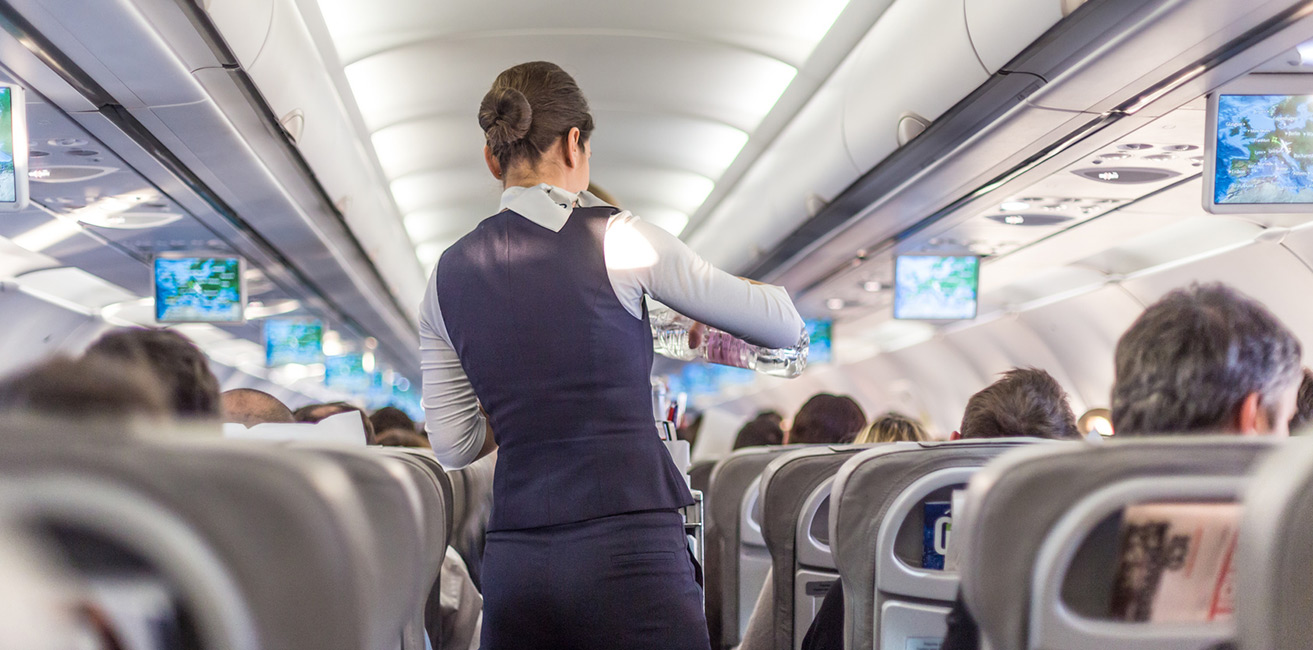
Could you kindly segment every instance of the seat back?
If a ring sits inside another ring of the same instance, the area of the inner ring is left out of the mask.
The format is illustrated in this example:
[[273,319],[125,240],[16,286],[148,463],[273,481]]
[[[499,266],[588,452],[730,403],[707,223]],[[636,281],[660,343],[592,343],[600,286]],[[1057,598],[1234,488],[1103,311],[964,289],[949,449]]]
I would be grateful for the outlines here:
[[1238,546],[1235,577],[1237,640],[1244,650],[1283,650],[1308,647],[1313,635],[1313,583],[1309,577],[1313,561],[1313,464],[1313,438],[1296,438],[1282,444],[1278,453],[1272,453],[1258,466],[1246,489]]
[[708,490],[710,483],[711,474],[717,462],[713,460],[701,460],[692,464],[688,473],[691,490],[699,490],[706,494]]
[[440,646],[442,637],[440,610],[441,590],[441,570],[449,540],[452,500],[450,479],[432,455],[420,450],[392,447],[372,447],[371,451],[401,460],[413,472],[415,481],[420,485],[421,508],[419,513],[424,525],[421,538],[421,547],[425,558],[421,585],[428,585],[415,601],[421,605],[414,613],[411,624],[407,626],[403,648],[424,648],[422,636],[426,634],[434,647]]
[[[104,540],[130,550],[156,568],[180,590],[180,598],[211,648],[309,647],[347,649],[378,646],[371,639],[368,571],[364,568],[370,533],[363,507],[346,472],[331,461],[262,444],[220,440],[170,443],[144,443],[96,435],[70,436],[58,429],[32,431],[30,423],[19,436],[0,430],[0,473],[21,486],[32,517],[80,538]],[[75,547],[95,547],[75,540]]]
[[894,443],[876,446],[849,459],[839,471],[831,489],[830,523],[835,563],[842,576],[846,608],[844,636],[847,648],[885,648],[901,650],[942,639],[945,632],[945,617],[957,592],[957,572],[923,567],[927,505],[937,514],[944,508],[934,505],[950,502],[954,489],[963,489],[972,475],[997,455],[1034,440],[1030,439],[962,440],[949,443]]
[[829,544],[829,492],[836,473],[846,460],[867,449],[870,445],[843,445],[839,446],[810,446],[798,448],[773,460],[763,472],[760,480],[763,506],[762,531],[771,557],[773,598],[769,611],[757,612],[755,616],[767,616],[768,627],[773,631],[772,648],[787,650],[799,647],[827,591],[838,577]]
[[[288,449],[319,455],[330,459],[346,471],[363,502],[370,527],[370,554],[366,562],[373,580],[370,590],[373,602],[369,612],[372,621],[378,625],[376,641],[371,647],[394,649],[403,635],[403,630],[421,611],[428,592],[440,569],[442,556],[420,546],[427,528],[420,487],[410,465],[395,457],[376,453],[366,448],[298,443]],[[436,525],[445,525],[445,514],[435,511]]]
[[797,448],[783,447],[757,447],[739,450],[717,463],[712,472],[706,494],[706,566],[707,606],[719,615],[708,618],[719,620],[719,636],[712,639],[713,647],[730,648],[739,644],[770,566],[770,559],[760,527],[760,510],[756,506],[760,495],[758,478],[772,459]]
[[1268,440],[1228,436],[1142,438],[1099,445],[1036,445],[1008,453],[976,474],[967,489],[965,510],[955,531],[963,545],[962,588],[966,603],[979,624],[982,636],[993,648],[1043,648],[1047,650],[1115,647],[1130,650],[1201,650],[1231,641],[1235,629],[1230,621],[1184,624],[1123,622],[1109,617],[1120,546],[1122,511],[1132,504],[1189,502],[1235,502],[1253,465],[1272,447]]

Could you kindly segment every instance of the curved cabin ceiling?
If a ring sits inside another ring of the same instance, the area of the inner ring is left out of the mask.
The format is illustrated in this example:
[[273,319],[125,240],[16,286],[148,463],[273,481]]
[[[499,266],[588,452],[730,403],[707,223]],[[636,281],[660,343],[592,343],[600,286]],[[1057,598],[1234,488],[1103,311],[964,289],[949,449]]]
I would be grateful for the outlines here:
[[654,3],[509,0],[495,3],[459,3],[424,0],[318,0],[374,146],[421,262],[430,267],[444,249],[495,210],[501,186],[487,172],[482,156],[483,137],[477,126],[477,106],[497,73],[525,61],[546,60],[558,63],[576,78],[590,103],[597,125],[592,141],[594,182],[611,192],[623,206],[678,235],[736,158],[846,6],[848,0],[727,0],[716,2],[682,0]]

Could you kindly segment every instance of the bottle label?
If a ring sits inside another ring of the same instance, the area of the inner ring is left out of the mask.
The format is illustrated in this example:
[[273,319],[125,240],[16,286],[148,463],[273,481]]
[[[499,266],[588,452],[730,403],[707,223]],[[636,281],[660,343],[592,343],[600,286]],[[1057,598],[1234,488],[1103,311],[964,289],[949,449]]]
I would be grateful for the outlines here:
[[749,368],[748,359],[750,344],[724,332],[716,330],[709,330],[706,344],[706,357],[709,362],[729,366],[741,368]]

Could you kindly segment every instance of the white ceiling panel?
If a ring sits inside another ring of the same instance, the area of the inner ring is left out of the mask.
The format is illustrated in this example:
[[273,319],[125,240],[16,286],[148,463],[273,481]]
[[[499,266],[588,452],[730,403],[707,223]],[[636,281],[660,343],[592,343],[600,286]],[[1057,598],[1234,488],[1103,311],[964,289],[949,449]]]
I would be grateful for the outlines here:
[[605,30],[616,33],[677,35],[690,40],[706,40],[764,53],[800,66],[848,2],[844,0],[735,0],[710,2],[703,0],[669,0],[665,2],[542,2],[534,0],[497,0],[493,2],[434,2],[430,0],[394,0],[367,2],[356,0],[319,0],[344,62],[349,63],[398,45],[465,34],[493,33],[509,40],[526,31],[570,33]]
[[346,72],[369,129],[373,130],[426,115],[453,113],[476,114],[478,104],[498,73],[516,64],[540,59],[555,62],[572,74],[595,110],[654,110],[695,116],[726,123],[749,132],[755,128],[796,74],[795,67],[758,53],[711,43],[665,38],[640,38],[608,35],[587,37],[530,35],[514,38],[474,37],[423,43],[384,52],[347,66]]

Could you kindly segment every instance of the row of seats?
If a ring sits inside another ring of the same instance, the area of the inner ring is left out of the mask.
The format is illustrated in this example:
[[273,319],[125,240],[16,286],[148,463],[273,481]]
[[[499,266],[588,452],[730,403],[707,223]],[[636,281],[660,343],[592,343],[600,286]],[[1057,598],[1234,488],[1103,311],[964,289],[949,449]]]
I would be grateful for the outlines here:
[[[1221,437],[1151,438],[1095,444],[1016,439],[741,450],[716,464],[708,480],[708,610],[715,648],[733,648],[740,643],[758,595],[769,578],[771,599],[757,616],[769,616],[773,650],[798,649],[828,587],[841,575],[845,599],[844,638],[847,649],[937,648],[946,631],[945,619],[959,593],[978,623],[985,646],[996,650],[1124,648],[1202,650],[1232,645],[1256,649],[1307,647],[1313,636],[1313,583],[1308,577],[1313,558],[1313,440]],[[1116,620],[1107,613],[1120,551],[1122,510],[1137,503],[1244,503],[1235,564],[1235,618],[1207,623],[1141,623]],[[925,503],[946,501],[965,488],[952,522],[952,544],[960,549],[960,571],[922,568]]]
[[[437,584],[451,531],[464,528],[453,506],[466,498],[431,453],[406,448],[349,446],[304,442],[279,443],[224,439],[185,431],[134,437],[118,429],[71,428],[53,421],[0,422],[0,539],[14,534],[54,553],[54,563],[75,587],[80,599],[120,641],[138,628],[158,637],[165,628],[174,641],[122,647],[188,647],[239,650],[286,648],[413,650],[440,645]],[[133,611],[115,611],[125,602],[144,603],[153,592],[160,604],[135,609],[138,618],[160,614],[160,621],[132,621]]]

